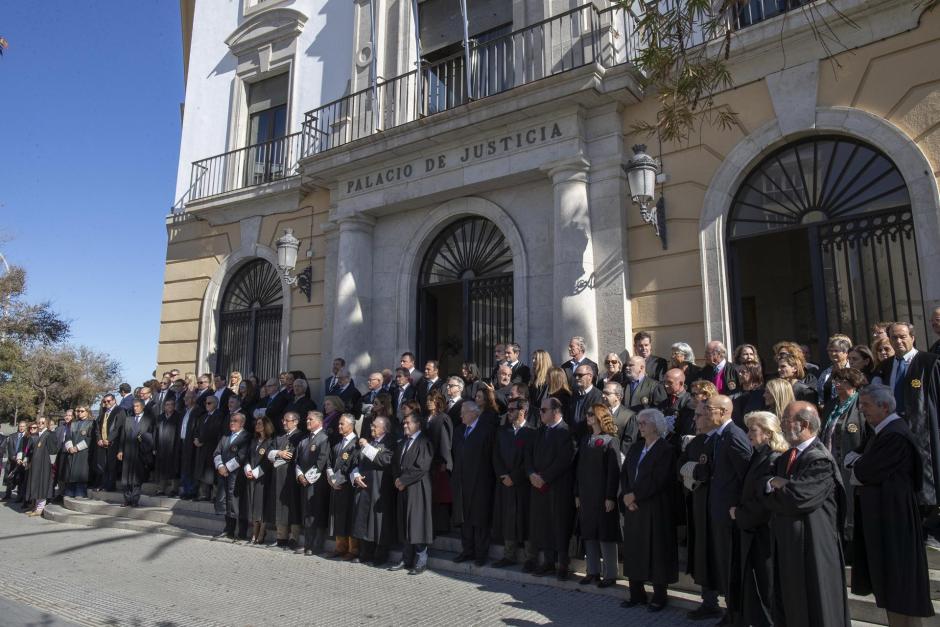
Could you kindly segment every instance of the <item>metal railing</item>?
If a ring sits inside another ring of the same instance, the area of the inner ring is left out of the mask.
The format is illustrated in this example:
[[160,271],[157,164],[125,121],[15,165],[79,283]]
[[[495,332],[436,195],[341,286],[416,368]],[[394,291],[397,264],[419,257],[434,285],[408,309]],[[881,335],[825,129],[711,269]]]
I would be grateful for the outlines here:
[[297,164],[301,154],[302,132],[297,132],[268,141],[251,145],[198,161],[193,163],[189,196],[190,201],[250,187],[290,177],[297,174]]
[[635,60],[641,39],[632,26],[635,20],[631,14],[617,6],[600,11],[592,4],[587,4],[486,42],[470,41],[470,85],[467,84],[467,56],[462,52],[432,63],[422,62],[420,68],[388,80],[378,81],[375,89],[369,87],[326,104],[307,113],[303,125],[303,157],[317,154],[388,129],[551,76],[593,63],[609,67]]

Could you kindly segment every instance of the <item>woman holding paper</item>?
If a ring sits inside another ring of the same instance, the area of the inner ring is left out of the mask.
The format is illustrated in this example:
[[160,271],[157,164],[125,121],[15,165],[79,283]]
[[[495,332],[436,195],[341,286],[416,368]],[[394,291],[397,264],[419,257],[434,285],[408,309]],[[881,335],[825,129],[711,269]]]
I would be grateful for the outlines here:
[[263,416],[255,421],[253,438],[249,448],[249,460],[244,469],[247,480],[247,498],[249,506],[249,517],[252,527],[252,531],[249,544],[263,544],[266,530],[266,524],[273,521],[273,501],[274,491],[270,488],[272,475],[271,468],[271,463],[268,459],[267,454],[273,446],[274,427],[269,418]]

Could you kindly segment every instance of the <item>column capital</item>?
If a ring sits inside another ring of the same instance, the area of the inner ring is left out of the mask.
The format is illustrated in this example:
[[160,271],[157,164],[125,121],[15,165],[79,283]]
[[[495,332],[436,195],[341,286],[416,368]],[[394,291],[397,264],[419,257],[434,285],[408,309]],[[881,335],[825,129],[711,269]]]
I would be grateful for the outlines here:
[[335,216],[332,221],[338,226],[340,232],[360,231],[372,234],[376,221],[373,217],[358,213],[339,216]]
[[580,155],[579,156],[554,162],[548,163],[542,166],[541,170],[547,173],[552,180],[553,184],[557,184],[571,181],[576,182],[587,182],[587,175],[590,169],[590,162],[584,157]]

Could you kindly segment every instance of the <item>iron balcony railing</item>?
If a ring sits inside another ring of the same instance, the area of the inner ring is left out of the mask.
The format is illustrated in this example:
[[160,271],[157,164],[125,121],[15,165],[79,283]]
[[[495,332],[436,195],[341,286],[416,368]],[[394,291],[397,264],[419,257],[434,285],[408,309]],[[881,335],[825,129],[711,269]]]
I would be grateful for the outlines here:
[[[362,138],[551,76],[594,63],[606,68],[635,61],[642,44],[642,36],[635,27],[637,15],[619,6],[599,10],[592,3],[576,8],[497,38],[483,42],[471,40],[469,54],[459,53],[435,62],[422,62],[419,68],[340,98],[306,113],[301,131],[273,140],[245,147],[192,163],[191,186],[171,211],[178,214],[188,202],[297,175],[299,159],[324,152]],[[750,0],[741,8],[729,27],[738,30],[808,4],[813,0]],[[686,44],[693,46],[704,43],[706,36],[702,29],[692,27]],[[670,11],[680,0],[659,0],[659,11]],[[468,55],[471,68],[468,74],[466,66]],[[708,36],[721,37],[724,32]]]
[[[303,157],[317,154],[388,129],[551,76],[593,63],[608,67],[634,60],[639,46],[639,36],[633,27],[634,17],[618,6],[599,11],[593,4],[587,4],[500,37],[482,43],[471,39],[469,56],[462,52],[432,63],[422,62],[420,68],[359,91],[307,112],[303,126]],[[467,55],[471,66],[468,85]]]
[[250,187],[290,177],[296,174],[303,136],[300,131],[268,141],[251,145],[198,161],[193,163],[189,196],[190,201]]

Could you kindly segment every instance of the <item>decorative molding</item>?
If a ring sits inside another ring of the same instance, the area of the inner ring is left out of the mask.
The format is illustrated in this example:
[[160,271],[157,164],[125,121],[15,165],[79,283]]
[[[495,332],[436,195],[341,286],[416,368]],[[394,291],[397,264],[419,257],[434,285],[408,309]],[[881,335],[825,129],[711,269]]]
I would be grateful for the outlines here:
[[296,39],[302,31],[308,18],[301,12],[294,9],[279,7],[262,10],[247,20],[224,40],[234,55],[241,56],[277,42]]
[[904,177],[910,195],[915,227],[915,237],[921,271],[921,286],[926,310],[940,304],[940,273],[924,272],[930,268],[940,267],[940,240],[935,236],[940,230],[940,194],[932,165],[916,143],[899,128],[887,120],[858,109],[846,107],[817,107],[813,126],[788,134],[782,133],[778,120],[772,120],[738,143],[729,153],[713,176],[705,195],[700,222],[700,247],[706,340],[719,340],[729,346],[734,345],[730,319],[730,285],[728,280],[725,233],[728,214],[734,194],[751,169],[767,154],[791,141],[817,133],[837,134],[856,138],[877,147],[890,158]]

